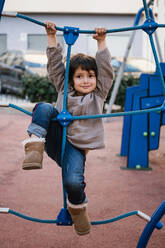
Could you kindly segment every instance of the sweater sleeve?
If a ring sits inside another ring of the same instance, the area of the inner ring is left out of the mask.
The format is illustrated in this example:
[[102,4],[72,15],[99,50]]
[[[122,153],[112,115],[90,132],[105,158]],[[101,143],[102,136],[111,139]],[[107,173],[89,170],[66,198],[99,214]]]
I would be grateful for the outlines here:
[[113,71],[112,67],[110,63],[111,59],[110,53],[108,49],[109,48],[105,48],[105,49],[96,53],[96,61],[98,69],[98,74],[96,90],[95,90],[97,95],[98,95],[102,98],[106,99],[106,98],[111,87],[113,83]]
[[64,83],[65,71],[64,63],[62,61],[62,48],[59,43],[57,46],[58,47],[48,47],[46,51],[47,57],[48,58],[47,67],[48,76],[49,80],[53,83],[57,91],[58,92],[62,91],[64,87]]

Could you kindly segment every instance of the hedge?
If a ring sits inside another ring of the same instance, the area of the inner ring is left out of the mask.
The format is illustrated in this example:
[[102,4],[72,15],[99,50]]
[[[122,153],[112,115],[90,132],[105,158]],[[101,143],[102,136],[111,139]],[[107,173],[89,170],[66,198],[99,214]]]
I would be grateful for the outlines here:
[[23,79],[23,97],[28,97],[28,99],[32,102],[47,102],[51,103],[56,102],[57,98],[57,93],[55,88],[49,80],[48,77],[44,77],[37,75],[33,75],[31,76],[25,76]]
[[[38,75],[33,75],[35,76],[28,76],[24,77],[23,82],[23,97],[27,96],[31,102],[39,102],[43,101],[51,103],[56,102],[57,98],[57,93],[54,86],[49,81],[48,77],[42,77]],[[139,79],[132,76],[124,76],[122,79],[116,99],[115,103],[116,105],[120,105],[123,110],[123,107],[124,109],[126,88],[135,85],[139,84]],[[112,87],[110,91],[106,100],[106,103],[108,103],[112,93],[113,87]]]

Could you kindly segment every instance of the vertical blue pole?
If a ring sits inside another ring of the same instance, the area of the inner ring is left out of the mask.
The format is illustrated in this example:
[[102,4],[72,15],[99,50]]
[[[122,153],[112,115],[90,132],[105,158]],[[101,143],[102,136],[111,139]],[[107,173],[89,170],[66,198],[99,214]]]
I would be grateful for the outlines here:
[[71,52],[71,45],[68,45],[67,54],[66,68],[65,72],[65,76],[64,91],[63,106],[63,111],[65,111],[67,106],[67,91],[68,87],[69,73],[70,58]]
[[150,18],[149,17],[149,9],[147,5],[146,0],[143,0],[144,9],[145,11],[146,19]]
[[[62,169],[63,171],[63,165],[64,167],[63,163],[63,160],[65,148],[66,142],[67,131],[67,127],[63,127],[63,131],[62,144],[62,148],[61,159]],[[65,209],[67,208],[66,197],[66,192],[64,186],[63,181],[62,179],[63,191],[63,205]]]
[[[68,45],[67,56],[66,66],[65,75],[64,89],[63,106],[63,112],[64,114],[67,109],[67,92],[68,88],[69,74],[70,57],[71,53],[71,45]],[[63,127],[63,130],[62,145],[61,161],[62,167],[62,171],[63,169],[63,160],[65,149],[67,133],[67,127]],[[66,192],[64,187],[64,183],[63,185],[63,202],[64,208],[67,208],[66,197]]]

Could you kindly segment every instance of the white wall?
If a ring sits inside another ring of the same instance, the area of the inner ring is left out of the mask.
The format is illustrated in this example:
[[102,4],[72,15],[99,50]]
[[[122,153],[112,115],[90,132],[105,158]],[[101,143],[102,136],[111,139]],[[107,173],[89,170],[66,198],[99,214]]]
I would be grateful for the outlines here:
[[[96,15],[41,15],[27,15],[43,22],[46,20],[51,20],[56,22],[57,26],[63,27],[64,26],[75,26],[75,22],[80,29],[89,29],[93,30],[96,26],[105,27],[108,29],[113,28],[119,28],[121,27],[132,26],[134,21],[134,16]],[[14,18],[2,17],[0,24],[0,33],[7,33],[8,37],[8,49],[18,49],[26,51],[27,49],[27,34],[45,34],[45,29],[41,26],[32,23],[22,19]],[[122,33],[109,34],[107,38],[107,43],[110,49],[112,56],[123,56],[129,38],[131,33],[129,32],[120,32]],[[73,53],[82,52],[92,54],[94,54],[96,50],[96,41],[91,38],[91,35],[84,34],[80,34],[78,39],[72,49]],[[142,31],[138,31],[131,51],[130,56],[141,57],[142,55]]]
[[28,12],[53,13],[51,12],[58,13],[111,13],[115,14],[118,13],[129,14],[136,13],[138,8],[139,10],[143,5],[143,1],[141,0],[101,0],[103,1],[97,0],[82,0],[84,1],[76,0],[59,0],[61,1],[53,0],[6,0],[5,3],[4,9],[5,11]]

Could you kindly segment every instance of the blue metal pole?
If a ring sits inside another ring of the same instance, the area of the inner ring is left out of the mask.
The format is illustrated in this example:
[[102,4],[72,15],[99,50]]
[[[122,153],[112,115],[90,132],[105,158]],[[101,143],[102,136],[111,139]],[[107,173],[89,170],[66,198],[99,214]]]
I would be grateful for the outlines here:
[[[62,146],[61,159],[62,169],[63,171],[63,165],[64,167],[63,163],[63,159],[65,150],[66,141],[67,133],[67,127],[63,127],[63,133],[62,142]],[[67,208],[66,197],[66,191],[63,183],[63,179],[62,181],[63,189],[63,206],[65,210]]]
[[146,226],[143,231],[141,236],[137,245],[137,248],[145,248],[153,231],[156,226],[156,225],[165,213],[165,201],[163,201],[159,207],[157,209],[151,218],[151,220]]
[[[2,16],[16,17],[27,20],[28,21],[29,21],[42,26],[45,27],[45,23],[42,22],[29,17],[18,13],[16,14],[5,13],[1,15],[4,15]],[[107,33],[111,33],[120,32],[130,31],[143,29],[147,26],[143,25],[139,25],[139,27],[137,24],[137,26],[121,28],[113,29],[107,29]],[[84,34],[93,34],[96,32],[93,30],[79,30],[79,33]],[[56,26],[56,29],[59,31],[64,31],[64,28],[63,28]],[[165,24],[158,24],[157,27],[165,27]]]
[[69,74],[70,57],[71,53],[71,45],[68,45],[67,54],[67,59],[66,64],[65,75],[64,90],[63,106],[63,111],[66,111],[67,105],[67,92],[68,88]]
[[[68,45],[67,56],[66,66],[65,73],[64,89],[63,104],[63,112],[64,114],[67,109],[67,92],[68,88],[69,74],[70,57],[71,53],[71,45]],[[63,127],[63,131],[62,144],[61,163],[62,165],[62,171],[64,168],[63,169],[64,164],[63,166],[63,161],[65,149],[67,134],[67,127]],[[64,208],[67,208],[66,197],[66,193],[65,188],[62,180],[63,188],[63,202]]]
[[[116,117],[130,115],[134,115],[148,113],[154,112],[165,111],[165,107],[164,104],[160,107],[149,109],[140,110],[134,111],[120,112],[108,114],[93,115],[77,116],[72,116],[72,120],[89,119],[105,118],[108,117]],[[18,110],[25,113],[26,114],[32,116],[32,113],[20,107],[13,104],[10,104],[7,106]],[[52,120],[57,120],[56,118]]]
[[[138,25],[140,26],[132,27],[119,28],[115,29],[108,29],[107,32],[108,33],[122,32],[126,31],[130,31],[142,29],[145,26],[141,25]],[[45,23],[42,22],[34,19],[30,17],[17,13],[15,16],[16,17],[27,20],[28,21],[29,21],[42,26],[44,27],[46,26]],[[93,34],[96,32],[93,30],[79,30],[79,33],[86,34]],[[56,26],[56,29],[59,31],[64,31],[64,28],[63,28]],[[8,15],[9,14],[4,14],[4,16],[10,16],[10,14]],[[13,16],[11,15],[11,17],[15,17]]]
[[145,13],[147,20],[149,17],[149,9],[147,5],[146,0],[143,0],[143,2]]
[[72,116],[72,120],[76,120],[80,119],[78,120],[87,119],[95,119],[99,118],[114,117],[121,116],[134,115],[147,113],[156,112],[163,111],[163,106],[159,107],[150,109],[139,110],[135,111],[122,112],[107,114],[93,115],[77,116]]

